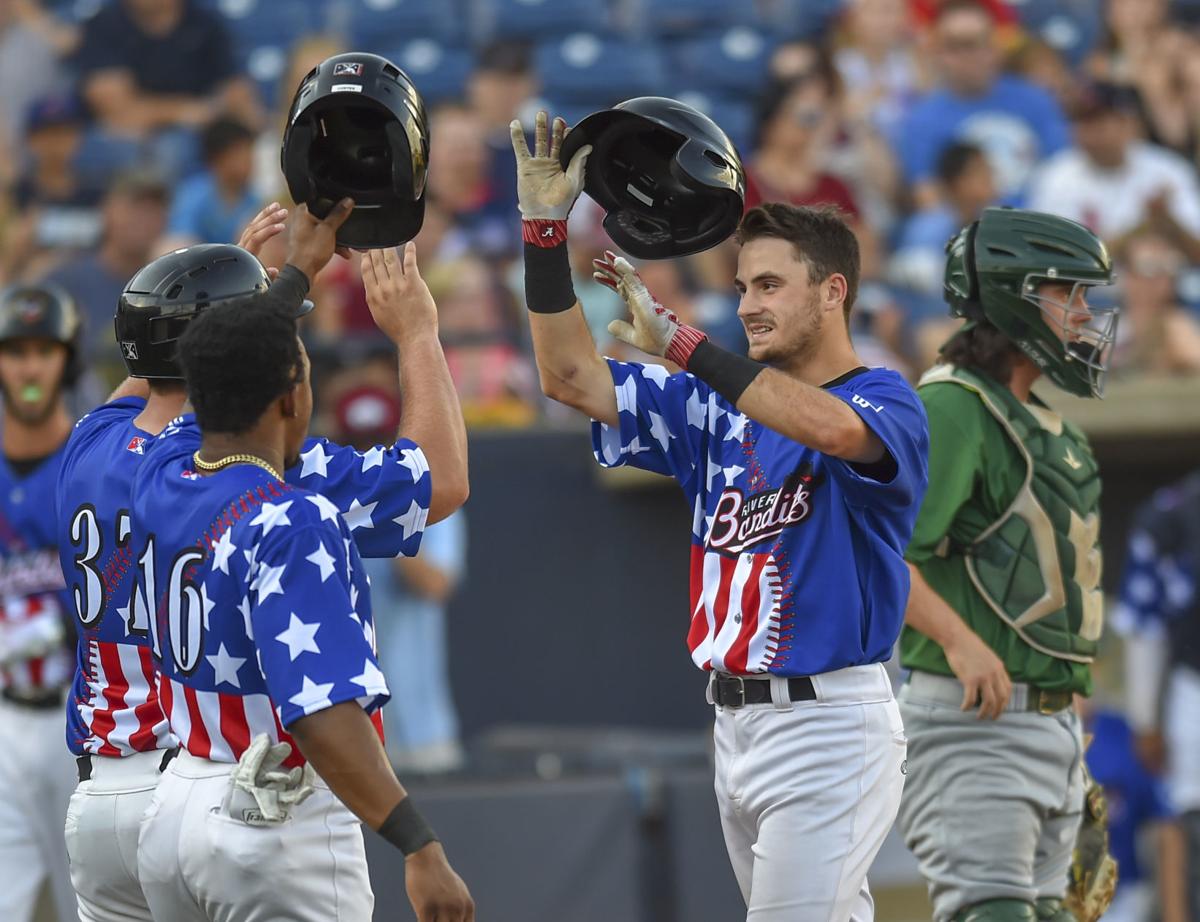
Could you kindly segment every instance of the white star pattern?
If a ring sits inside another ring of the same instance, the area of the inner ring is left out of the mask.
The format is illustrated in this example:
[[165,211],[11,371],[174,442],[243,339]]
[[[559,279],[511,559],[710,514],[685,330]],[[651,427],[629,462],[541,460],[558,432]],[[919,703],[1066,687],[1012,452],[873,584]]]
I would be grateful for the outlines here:
[[205,657],[212,666],[215,674],[215,684],[227,683],[241,689],[237,673],[241,666],[246,662],[246,658],[230,656],[223,642],[219,646],[217,656],[209,655]]
[[721,465],[710,456],[707,457],[706,480],[706,493],[712,493],[714,480],[717,475],[722,472]]
[[263,537],[267,535],[275,526],[290,525],[292,520],[286,515],[294,500],[289,500],[283,503],[275,504],[264,502],[258,515],[248,523],[251,527],[261,525]]
[[382,467],[384,451],[380,446],[376,446],[362,454],[362,466],[361,471],[364,473],[368,470],[374,467]]
[[373,502],[363,506],[356,497],[352,502],[350,507],[343,515],[347,527],[352,531],[361,527],[373,528],[372,513],[379,502]]
[[317,494],[307,496],[306,499],[317,507],[320,512],[322,520],[336,521],[340,512],[336,506],[324,496]]
[[363,621],[362,625],[364,637],[369,646],[373,652],[376,650],[376,646],[375,635],[372,623],[368,621]]
[[308,624],[301,621],[293,611],[290,616],[288,628],[276,636],[276,640],[288,646],[290,660],[294,662],[302,652],[321,653],[314,637],[321,625],[316,622]]
[[705,507],[701,495],[697,494],[694,504],[692,529],[693,535],[703,538],[702,530],[705,516]]
[[424,528],[429,512],[413,500],[408,510],[402,515],[393,519],[394,523],[400,525],[402,529],[404,540],[408,540],[413,533],[418,533]]
[[665,390],[666,385],[670,377],[668,370],[663,365],[651,364],[647,364],[642,367],[643,377],[655,383],[661,390]]
[[238,605],[238,611],[241,613],[244,620],[244,625],[247,638],[254,641],[254,633],[251,618],[251,610],[249,597],[247,594]]
[[251,584],[251,590],[257,592],[257,604],[261,605],[266,598],[273,594],[283,594],[281,579],[287,565],[281,565],[277,567],[272,567],[264,563],[259,565],[258,571]]
[[343,539],[346,565],[347,582],[353,584],[353,570],[351,552],[351,541],[348,539]]
[[253,545],[250,549],[243,551],[243,554],[252,572],[256,565],[257,545]]
[[334,687],[334,683],[326,683],[318,684],[313,682],[306,674],[302,680],[302,687],[301,691],[289,698],[289,702],[303,709],[306,714],[331,706],[331,702],[328,697],[329,693]]
[[304,558],[318,567],[321,573],[321,580],[323,584],[334,571],[334,559],[327,551],[322,542],[319,541],[317,549],[311,554]]
[[365,659],[363,672],[359,675],[351,678],[350,681],[363,687],[364,691],[370,694],[378,694],[387,692],[386,680],[383,674],[371,659]]
[[118,615],[120,616],[126,627],[126,635],[131,634],[131,619],[130,615],[131,603],[127,603],[126,605],[117,609]]
[[359,592],[356,585],[351,584],[349,594],[351,608],[356,610]]
[[741,414],[734,416],[730,413],[730,427],[723,438],[726,440],[733,440],[740,441],[743,439],[747,418]]
[[636,376],[631,374],[622,384],[616,387],[615,393],[618,411],[636,413],[637,399],[637,383]]
[[745,469],[736,465],[732,465],[721,470],[724,477],[726,486],[732,486],[737,476],[744,472]]
[[423,475],[430,470],[423,453],[419,450],[411,449],[403,449],[400,453],[400,458],[398,463],[409,469],[412,473],[412,478],[414,483],[420,480]]
[[210,628],[209,616],[211,611],[215,606],[215,602],[209,599],[207,592],[207,587],[206,583],[202,583],[200,589],[200,593],[202,608],[202,622],[206,630]]
[[717,404],[717,396],[715,392],[710,392],[707,403],[708,413],[708,428],[709,434],[715,436],[718,424],[722,418],[727,412]]
[[687,422],[689,426],[702,430],[705,428],[706,416],[706,408],[704,404],[700,399],[699,390],[693,390],[685,405]]
[[333,456],[325,453],[322,443],[318,442],[307,452],[301,453],[300,457],[303,463],[300,478],[302,479],[313,474],[326,478],[328,463]]
[[676,437],[669,430],[663,417],[652,411],[647,411],[647,415],[650,423],[650,434],[659,444],[665,453],[668,449],[669,441]]
[[229,574],[228,561],[230,557],[237,548],[231,541],[232,526],[227,528],[212,548],[212,565],[213,569]]

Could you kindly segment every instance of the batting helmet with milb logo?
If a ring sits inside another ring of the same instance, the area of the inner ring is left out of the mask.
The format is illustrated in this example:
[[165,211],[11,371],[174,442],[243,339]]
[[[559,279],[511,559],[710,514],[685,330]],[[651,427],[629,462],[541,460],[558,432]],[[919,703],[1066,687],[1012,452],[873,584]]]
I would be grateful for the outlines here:
[[[176,343],[189,322],[202,311],[213,304],[267,290],[271,281],[259,260],[243,248],[230,244],[201,244],[164,254],[143,267],[127,284],[119,300],[114,320],[116,338],[129,375],[139,378],[183,379],[176,357]],[[305,301],[298,313],[303,314],[312,309],[312,302]]]
[[589,143],[593,148],[586,165],[584,190],[606,211],[605,230],[618,247],[635,258],[657,259],[681,256],[706,250],[728,238],[738,225],[744,210],[745,174],[738,153],[725,132],[703,113],[679,101],[663,97],[638,97],[586,117],[567,134],[559,157],[564,170],[577,150]]
[[81,371],[78,340],[81,324],[79,312],[72,296],[58,286],[41,284],[23,285],[10,285],[0,291],[0,342],[18,339],[46,339],[59,342],[68,348],[68,357],[63,382],[68,387],[75,383]]
[[412,239],[423,224],[430,133],[424,104],[414,84],[404,72],[382,56],[356,52],[329,57],[305,76],[293,100],[283,141],[280,162],[293,200],[306,203],[314,214],[322,218],[336,201],[348,196],[355,200],[355,210],[337,232],[338,244],[360,249],[395,246]]

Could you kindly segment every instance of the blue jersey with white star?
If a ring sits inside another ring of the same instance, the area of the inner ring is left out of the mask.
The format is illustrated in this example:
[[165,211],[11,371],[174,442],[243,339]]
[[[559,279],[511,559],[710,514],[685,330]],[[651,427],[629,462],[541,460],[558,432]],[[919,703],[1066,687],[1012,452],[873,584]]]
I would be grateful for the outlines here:
[[[133,424],[146,405],[142,398],[126,398],[103,405],[79,421],[65,449],[58,484],[58,551],[79,636],[74,682],[68,706],[68,744],[75,754],[92,753],[114,756],[176,746],[159,702],[146,629],[131,623],[130,597],[136,562],[146,542],[133,531],[130,514],[133,483],[140,464],[158,440]],[[424,456],[415,444],[403,440],[391,447],[361,452],[320,439],[308,439],[300,462],[285,473],[286,481],[316,489],[342,513],[360,552],[365,556],[413,556],[419,548],[430,498],[430,478]],[[191,414],[174,422],[175,438],[197,449],[201,438]]]
[[861,368],[824,387],[854,410],[883,443],[893,463],[885,473],[817,452],[748,418],[691,374],[669,375],[663,367],[610,361],[620,425],[593,424],[594,454],[603,466],[631,465],[677,478],[693,511],[689,648],[696,666],[736,674],[811,675],[888,660],[901,626],[909,588],[909,572],[903,558],[927,484],[928,427],[924,409],[914,390],[896,372]]
[[0,619],[5,635],[4,649],[0,651],[0,686],[28,696],[62,688],[71,677],[70,649],[62,642],[64,621],[70,605],[56,551],[54,489],[64,452],[61,447],[24,474],[19,473],[0,455]]
[[193,469],[194,441],[170,426],[141,465],[134,484],[133,533],[146,538],[131,606],[133,623],[147,626],[151,651],[160,674],[159,696],[173,732],[191,754],[217,761],[236,761],[257,734],[290,741],[285,731],[294,721],[340,702],[357,701],[369,714],[382,705],[389,693],[376,660],[368,583],[348,526],[337,508],[323,496],[278,480],[258,466],[240,463],[203,477]]

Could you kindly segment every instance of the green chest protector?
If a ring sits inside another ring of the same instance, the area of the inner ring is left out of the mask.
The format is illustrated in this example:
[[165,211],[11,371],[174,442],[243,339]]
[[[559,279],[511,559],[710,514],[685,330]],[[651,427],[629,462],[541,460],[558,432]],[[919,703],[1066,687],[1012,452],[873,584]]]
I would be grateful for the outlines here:
[[1034,399],[1031,407],[1021,403],[1006,387],[968,371],[945,365],[934,367],[921,380],[920,385],[951,381],[975,393],[1014,444],[1027,467],[1023,485],[999,518],[963,546],[952,545],[948,538],[939,549],[940,556],[962,555],[973,587],[989,606],[1034,649],[1057,658],[1086,663],[1093,660],[1102,629],[1101,555],[1098,542],[1100,485],[1098,465],[1083,434]]

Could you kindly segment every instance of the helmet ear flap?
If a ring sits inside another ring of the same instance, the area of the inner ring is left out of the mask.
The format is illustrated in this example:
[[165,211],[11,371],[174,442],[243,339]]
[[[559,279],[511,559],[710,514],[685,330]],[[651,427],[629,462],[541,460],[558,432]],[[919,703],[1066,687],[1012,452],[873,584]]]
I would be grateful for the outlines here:
[[412,168],[414,158],[409,148],[409,141],[406,133],[400,122],[390,121],[384,125],[384,132],[390,149],[391,171],[391,184],[393,192],[398,196],[406,198],[416,198],[414,185],[419,178],[414,175]]
[[309,118],[300,118],[289,127],[289,136],[286,143],[282,146],[281,159],[281,169],[295,187],[290,190],[295,202],[304,202],[312,198],[312,190],[307,168],[308,153],[315,136],[313,125]]
[[963,266],[968,285],[968,295],[962,306],[963,314],[968,320],[977,321],[985,319],[980,300],[980,293],[975,251],[975,244],[980,222],[976,219],[968,228],[964,245]]

